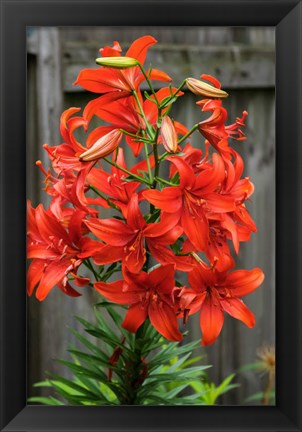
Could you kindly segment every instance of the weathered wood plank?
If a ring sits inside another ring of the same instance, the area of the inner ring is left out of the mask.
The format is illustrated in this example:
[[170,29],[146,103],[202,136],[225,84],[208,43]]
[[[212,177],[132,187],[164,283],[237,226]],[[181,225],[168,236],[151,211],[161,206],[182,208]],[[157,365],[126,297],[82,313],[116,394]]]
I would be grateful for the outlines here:
[[[273,87],[275,80],[275,53],[273,48],[265,46],[259,47],[253,47],[236,45],[216,46],[203,46],[175,45],[159,44],[154,46],[148,55],[147,65],[151,64],[163,69],[173,77],[176,86],[180,84],[185,77],[193,76],[198,78],[201,73],[215,75],[222,83],[225,88],[252,88]],[[73,85],[81,69],[88,67],[98,69],[93,60],[99,56],[98,47],[87,44],[73,44],[65,42],[64,51],[63,87],[65,92],[84,91],[81,87]]]

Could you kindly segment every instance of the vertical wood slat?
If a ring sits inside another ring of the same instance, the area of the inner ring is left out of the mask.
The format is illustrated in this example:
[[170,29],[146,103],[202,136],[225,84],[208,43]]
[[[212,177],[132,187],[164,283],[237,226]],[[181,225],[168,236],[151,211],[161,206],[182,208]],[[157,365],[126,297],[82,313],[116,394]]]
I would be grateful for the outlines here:
[[[74,340],[67,328],[67,324],[77,330],[80,326],[74,318],[75,314],[86,318],[91,316],[92,293],[88,290],[85,291],[83,297],[74,299],[63,295],[58,289],[54,289],[49,295],[46,301],[40,303],[34,298],[28,299],[28,327],[31,353],[29,357],[30,361],[28,376],[28,392],[32,391],[31,386],[34,381],[45,378],[45,371],[62,373],[66,371],[54,362],[54,358],[65,358],[67,348]],[[59,121],[63,107],[61,46],[59,29],[45,27],[38,30],[36,75],[37,89],[37,124],[28,124],[30,130],[37,130],[38,157],[42,160],[45,167],[50,165],[42,146],[43,142],[52,145],[60,143]],[[34,196],[38,202],[43,202],[47,208],[46,194],[42,191],[44,176],[40,176],[38,184],[34,185]],[[31,166],[29,170],[38,170],[36,166]],[[32,142],[29,142],[29,151],[33,146]],[[33,131],[29,137],[34,140]],[[34,73],[30,69],[29,73]]]
[[[233,372],[244,364],[256,361],[256,349],[264,343],[275,343],[274,313],[275,290],[274,271],[274,143],[274,88],[250,90],[232,90],[231,97],[227,102],[229,110],[229,123],[246,108],[249,112],[247,127],[248,141],[239,144],[238,149],[243,155],[246,162],[246,175],[250,175],[256,187],[250,208],[259,230],[258,234],[253,234],[251,242],[242,245],[238,268],[251,268],[257,266],[263,267],[266,277],[263,287],[247,298],[246,302],[254,312],[257,318],[257,327],[252,330],[248,329],[241,323],[232,319],[226,319],[226,324],[219,340],[211,347],[203,350],[213,367],[209,373],[217,384],[228,374]],[[221,28],[211,29],[207,28],[173,29],[152,28],[144,29],[130,28],[92,28],[82,29],[68,28],[64,30],[64,39],[89,42],[98,39],[100,47],[113,40],[130,41],[143,34],[151,34],[165,43],[198,43],[222,45],[237,42],[254,45],[263,44],[274,45],[274,33],[271,29]],[[40,340],[41,359],[42,379],[44,369],[53,370],[53,357],[64,356],[68,343],[73,342],[65,328],[66,324],[76,326],[71,316],[78,314],[87,317],[92,314],[91,307],[91,296],[86,289],[84,299],[71,299],[62,296],[59,290],[53,290],[46,302],[38,306],[41,323]],[[192,125],[200,119],[200,112],[195,105],[195,97],[186,93],[181,104],[175,104],[174,116],[188,126]],[[245,397],[259,389],[259,381],[252,372],[238,378],[241,385],[240,389],[223,397],[223,403],[239,403]],[[83,106],[87,99],[87,93],[66,93],[64,97],[64,106]],[[192,339],[200,336],[198,317],[194,317],[190,330]],[[196,133],[193,138],[193,144],[199,146],[202,141]],[[49,143],[57,144],[61,139],[49,136]],[[194,55],[187,55],[191,63],[190,67],[194,68]],[[54,131],[58,131],[58,116],[53,125]],[[43,141],[39,138],[37,145],[41,146],[41,142],[47,142],[46,137]],[[48,77],[55,86],[54,79],[48,73]],[[46,97],[43,104],[49,104]],[[53,332],[61,326],[60,332]],[[58,368],[56,372],[64,372]]]

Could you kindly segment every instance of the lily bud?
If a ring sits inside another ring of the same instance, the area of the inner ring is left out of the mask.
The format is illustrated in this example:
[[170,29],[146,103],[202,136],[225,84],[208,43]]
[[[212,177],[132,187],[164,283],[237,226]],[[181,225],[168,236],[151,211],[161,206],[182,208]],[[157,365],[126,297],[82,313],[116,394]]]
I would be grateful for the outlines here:
[[134,67],[138,65],[139,64],[138,60],[135,59],[130,57],[116,56],[118,57],[105,57],[97,58],[96,61],[97,64],[103,66],[119,69],[124,69]]
[[165,116],[162,121],[161,130],[161,134],[162,140],[165,150],[169,153],[173,153],[177,152],[178,144],[178,138],[176,130],[172,121],[170,117],[166,116]]
[[224,98],[228,97],[228,93],[222,90],[202,81],[198,80],[194,78],[187,78],[186,81],[187,86],[191,92],[195,93],[194,94],[210,98]]
[[123,134],[119,129],[114,129],[103,136],[94,143],[88,150],[83,153],[79,156],[80,161],[93,161],[105,157],[111,153],[116,149],[122,138]]

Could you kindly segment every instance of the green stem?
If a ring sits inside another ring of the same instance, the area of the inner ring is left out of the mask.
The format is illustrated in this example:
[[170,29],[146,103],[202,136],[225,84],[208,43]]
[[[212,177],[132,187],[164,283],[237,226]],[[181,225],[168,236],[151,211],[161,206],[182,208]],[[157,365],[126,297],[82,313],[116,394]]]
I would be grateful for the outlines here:
[[158,182],[163,183],[170,186],[176,186],[175,184],[163,179],[159,177],[155,177],[155,178]]
[[146,366],[143,361],[142,356],[143,349],[146,342],[144,340],[147,329],[150,324],[148,318],[138,329],[135,334],[134,347],[132,357],[129,362],[128,365],[125,378],[125,382],[127,389],[127,398],[124,404],[132,405],[136,404],[137,395],[144,381],[147,377],[147,373]]
[[140,63],[139,66],[146,80],[153,95],[155,99],[157,106],[159,106],[160,105],[155,92],[150,80],[143,67]]
[[110,207],[115,209],[121,212],[121,209],[114,203],[108,198],[101,193],[98,189],[91,185],[89,185],[90,189],[94,191],[94,192],[108,203]]
[[139,182],[144,183],[150,186],[151,185],[149,181],[148,181],[142,177],[135,174],[122,167],[109,159],[105,157],[102,159],[104,160],[111,165],[119,169],[127,174],[132,177],[138,180]]
[[133,134],[123,129],[120,129],[121,132],[126,135],[136,139],[139,143],[139,141],[149,143],[153,143],[153,141],[144,137]]
[[148,151],[148,148],[146,143],[144,143],[144,147],[146,158],[148,170],[149,177],[150,183],[153,183],[153,179],[151,167],[150,162]]
[[171,156],[171,154],[167,152],[163,153],[159,158],[159,162],[161,163],[167,156]]
[[184,86],[186,84],[186,80],[184,80],[181,84],[176,90],[175,92],[171,94],[170,98],[167,100],[162,104],[160,106],[161,109],[166,107],[170,102]]
[[145,115],[144,111],[137,93],[134,89],[132,92],[135,99],[138,105],[141,115],[145,122],[147,131],[150,137],[153,137],[154,134],[152,126],[149,123]]
[[156,132],[155,140],[153,148],[154,158],[154,178],[153,183],[151,187],[155,190],[157,182],[156,178],[158,177],[159,171],[159,166],[160,164],[158,154],[158,146],[157,141],[159,130],[158,128]]
[[187,134],[182,137],[178,142],[179,145],[186,139],[197,129],[199,125],[197,124],[196,124],[190,129],[192,130],[189,130]]
[[90,261],[91,260],[87,259],[83,261],[83,263],[93,274],[97,282],[98,280],[99,282],[99,277],[97,273],[93,267],[93,266]]

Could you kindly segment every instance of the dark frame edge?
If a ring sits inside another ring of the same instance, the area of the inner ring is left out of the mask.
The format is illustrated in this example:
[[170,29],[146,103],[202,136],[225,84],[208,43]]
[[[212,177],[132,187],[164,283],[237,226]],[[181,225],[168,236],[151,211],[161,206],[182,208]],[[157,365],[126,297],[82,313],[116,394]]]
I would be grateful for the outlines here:
[[[25,181],[25,118],[24,114],[25,100],[25,79],[19,72],[25,69],[25,23],[30,14],[18,2],[20,9],[15,16],[15,21],[11,22],[12,15],[6,14],[9,1],[1,1],[1,93],[2,97],[1,140],[1,240],[1,345],[6,347],[1,360],[1,431],[42,430],[63,430],[69,419],[73,418],[77,430],[100,430],[96,425],[104,424],[103,432],[144,430],[147,411],[150,419],[148,430],[167,431],[188,430],[223,431],[226,424],[232,430],[238,429],[243,431],[270,430],[289,432],[301,432],[301,347],[299,342],[301,338],[301,294],[296,287],[298,299],[278,292],[277,305],[277,314],[280,318],[277,327],[278,340],[277,389],[288,389],[288,382],[293,381],[296,391],[294,395],[296,404],[292,404],[287,392],[277,395],[277,408],[234,407],[203,407],[200,421],[196,415],[197,407],[177,409],[170,407],[120,407],[114,417],[119,419],[119,425],[112,423],[112,410],[91,407],[83,408],[91,417],[90,427],[83,418],[83,411],[77,407],[51,407],[25,406],[26,392],[24,385],[26,381],[25,367],[19,365],[26,357],[26,335],[25,328],[12,325],[14,320],[12,313],[16,314],[18,324],[25,322],[25,295],[20,295],[20,289],[25,279],[25,267],[18,272],[12,273],[12,262],[25,262]],[[279,286],[291,286],[292,281],[301,288],[301,173],[298,168],[302,166],[300,146],[302,142],[301,125],[301,82],[302,70],[300,61],[302,57],[301,42],[301,1],[282,1],[275,5],[271,1],[262,2],[276,9],[269,21],[269,25],[277,24],[277,147],[277,190],[281,192],[277,198],[277,248],[294,251],[292,255],[281,253],[277,256],[277,275]],[[168,419],[156,420],[156,413],[161,410],[169,414]],[[210,2],[198,1],[191,4],[197,5],[210,7]],[[289,143],[294,147],[283,153],[282,149]],[[240,409],[244,424],[236,420]],[[171,428],[170,415],[175,418],[175,427]],[[5,44],[9,34],[13,36],[9,46]],[[6,144],[9,137],[9,143],[19,143],[17,152],[12,144]],[[39,6],[40,2],[23,1],[28,4]],[[15,86],[8,88],[3,82],[13,82]],[[9,345],[9,338],[21,343]],[[195,422],[188,424],[187,420],[195,417]],[[14,227],[14,233],[7,232],[10,226]],[[287,280],[294,267],[296,273]],[[137,418],[135,424],[131,423],[131,416]],[[295,236],[288,236],[289,230],[292,234],[295,226]],[[15,55],[20,69],[16,70]],[[16,101],[22,109],[16,110]],[[220,425],[214,420],[221,417]],[[68,25],[77,25],[76,20]],[[285,222],[290,228],[284,229]],[[15,56],[9,55],[12,49]],[[14,248],[15,242],[20,247]],[[47,428],[44,423],[47,417]],[[128,2],[134,5],[138,2]],[[227,2],[233,5],[237,2]]]
[[[276,80],[276,141],[277,147],[276,170],[277,174],[276,185],[276,190],[281,192],[281,197],[277,197],[277,219],[276,230],[278,234],[276,247],[277,251],[282,247],[285,252],[276,255],[276,278],[279,288],[288,289],[291,285],[291,273],[295,267],[297,288],[294,296],[289,297],[277,291],[277,313],[278,319],[276,328],[277,340],[276,354],[278,359],[277,368],[277,386],[283,389],[287,382],[297,382],[296,405],[291,404],[287,393],[277,392],[277,404],[296,425],[301,431],[302,417],[301,413],[302,399],[301,395],[302,383],[301,369],[302,357],[301,343],[302,335],[301,315],[299,311],[302,299],[301,292],[301,240],[302,196],[301,192],[302,184],[301,170],[302,162],[302,153],[301,149],[302,139],[302,123],[301,118],[302,106],[302,4],[300,1],[276,27],[276,51],[277,57],[276,67],[277,71]],[[295,237],[289,236],[285,224],[294,227]],[[284,106],[291,112],[284,113]]]

